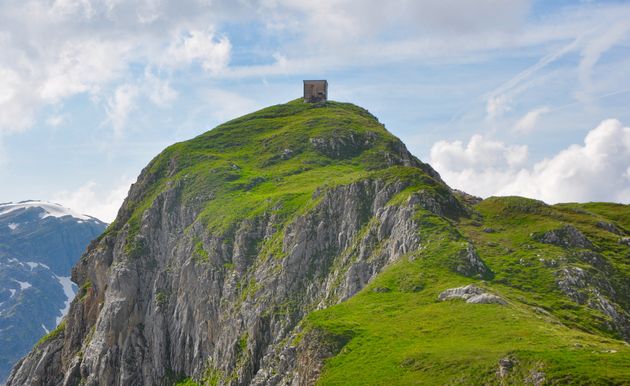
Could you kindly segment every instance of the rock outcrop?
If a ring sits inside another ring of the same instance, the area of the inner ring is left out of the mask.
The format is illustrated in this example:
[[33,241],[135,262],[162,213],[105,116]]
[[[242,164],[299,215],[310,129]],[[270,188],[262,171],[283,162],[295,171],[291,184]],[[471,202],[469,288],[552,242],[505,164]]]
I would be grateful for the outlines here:
[[593,245],[589,239],[585,235],[572,225],[565,225],[560,228],[540,234],[534,235],[534,239],[540,242],[567,248],[583,248],[592,249]]
[[[178,173],[182,160],[176,157],[169,158],[160,174],[153,171],[156,161],[146,168],[133,186],[114,224],[102,238],[92,244],[73,272],[73,280],[88,289],[72,303],[63,334],[43,343],[14,369],[7,385],[42,384],[69,385],[164,385],[183,375],[214,380],[221,384],[298,384],[315,378],[314,372],[303,372],[313,364],[303,352],[313,352],[317,344],[295,347],[290,343],[300,330],[299,323],[310,311],[348,299],[367,285],[387,265],[420,248],[421,244],[415,219],[416,209],[428,205],[437,212],[457,210],[459,204],[432,169],[414,158],[399,141],[373,155],[386,167],[398,165],[412,168],[440,191],[422,193],[421,198],[389,203],[413,183],[408,179],[368,176],[349,183],[330,187],[324,185],[314,190],[308,206],[287,219],[278,214],[286,209],[282,201],[254,215],[236,219],[230,226],[208,231],[207,218],[200,216],[204,203],[222,198],[209,188],[204,193],[205,201],[189,197],[187,177],[168,183],[147,202],[148,206],[138,213],[136,209],[157,183]],[[384,132],[360,134],[333,129],[324,140],[314,139],[310,143],[315,153],[333,159],[355,157],[382,145]],[[236,161],[226,171],[228,184],[242,172]],[[235,186],[248,193],[267,181],[262,179],[252,186],[251,180]],[[302,149],[300,155],[292,154],[291,162],[309,150]]]
[[[588,270],[580,267],[568,266],[561,269],[557,272],[557,283],[559,288],[572,300],[577,303],[599,311],[610,319],[605,322],[609,330],[616,331],[627,340],[630,340],[630,314],[622,305],[627,305],[630,294],[630,285],[626,281],[618,282],[613,274],[613,270],[601,257],[597,260],[590,256],[590,261],[594,261],[594,268]],[[595,255],[590,253],[586,256]]]
[[487,279],[492,277],[492,272],[484,263],[479,256],[472,243],[468,243],[465,249],[463,249],[458,253],[454,270],[459,273],[466,276]]
[[[483,384],[504,381],[554,382],[567,374],[557,367],[544,374],[535,353],[550,349],[543,359],[552,367],[566,354],[555,349],[568,346],[575,335],[597,348],[625,350],[618,341],[599,339],[614,333],[589,324],[592,336],[561,324],[582,317],[615,319],[613,311],[619,314],[617,331],[622,331],[626,275],[616,267],[626,249],[611,232],[588,233],[555,220],[563,217],[543,202],[511,197],[482,200],[450,189],[430,166],[419,161],[367,111],[356,106],[332,102],[310,104],[294,101],[238,118],[189,141],[170,146],[142,171],[113,223],[99,240],[92,243],[73,271],[73,279],[81,288],[62,327],[41,343],[14,368],[7,385],[171,385],[183,379],[211,385],[283,385],[342,384],[352,375],[357,383],[388,384],[405,376],[413,384],[420,376],[438,383]],[[497,359],[475,362],[480,342],[495,345],[495,332],[527,355],[521,358],[505,346],[488,351]],[[435,353],[447,328],[467,347],[454,362],[446,351]],[[450,310],[462,306],[472,309],[465,321],[477,323],[473,337]],[[527,239],[537,218],[547,226],[552,221],[561,228]],[[549,332],[545,338],[524,342],[521,336],[539,328]],[[530,223],[524,232],[509,220],[525,217]],[[497,360],[515,358],[497,377]],[[580,361],[599,360],[590,350],[578,353]],[[613,259],[593,246],[613,245]],[[464,281],[472,284],[442,291],[436,303],[435,292]],[[555,314],[551,301],[571,306]],[[457,298],[476,305],[471,306],[445,302]],[[389,367],[377,369],[371,379],[364,374],[384,363]],[[630,357],[614,365],[621,374]],[[519,318],[519,323],[505,323],[506,318]]]
[[448,289],[440,293],[438,297],[438,300],[442,301],[454,299],[464,299],[467,303],[480,304],[495,304],[506,305],[507,303],[504,299],[494,294],[488,292],[472,284],[466,286]]

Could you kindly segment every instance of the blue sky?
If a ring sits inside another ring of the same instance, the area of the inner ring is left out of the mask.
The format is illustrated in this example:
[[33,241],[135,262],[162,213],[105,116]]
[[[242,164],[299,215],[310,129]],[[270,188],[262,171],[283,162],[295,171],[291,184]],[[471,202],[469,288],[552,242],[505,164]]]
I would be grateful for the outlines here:
[[22,2],[0,1],[0,182],[0,202],[44,198],[111,222],[128,189],[146,163],[169,144],[194,137],[224,121],[268,105],[286,102],[301,96],[301,79],[328,78],[330,99],[355,103],[369,109],[421,159],[433,164],[451,186],[482,196],[516,194],[539,198],[549,202],[603,200],[630,203],[630,1],[429,0],[421,1],[330,0],[326,1],[274,0],[197,0],[179,1],[153,0],[27,0]]

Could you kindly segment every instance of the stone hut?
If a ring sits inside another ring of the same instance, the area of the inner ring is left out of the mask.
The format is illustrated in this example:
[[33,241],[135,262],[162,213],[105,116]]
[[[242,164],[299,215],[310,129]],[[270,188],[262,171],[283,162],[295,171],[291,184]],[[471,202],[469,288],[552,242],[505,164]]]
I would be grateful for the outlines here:
[[326,80],[304,80],[304,102],[311,103],[323,102],[327,101],[327,94],[328,84]]

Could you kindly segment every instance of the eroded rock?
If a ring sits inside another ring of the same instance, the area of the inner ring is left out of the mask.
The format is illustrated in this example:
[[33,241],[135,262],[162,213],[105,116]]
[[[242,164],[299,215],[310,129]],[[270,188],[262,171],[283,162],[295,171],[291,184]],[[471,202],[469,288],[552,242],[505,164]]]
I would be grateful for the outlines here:
[[622,235],[623,233],[616,225],[608,222],[602,221],[597,221],[596,226],[607,231],[618,235]]
[[498,296],[490,293],[472,284],[466,286],[448,289],[439,294],[438,300],[442,301],[454,299],[464,299],[467,303],[480,304],[497,304],[506,305],[507,303],[505,300]]
[[493,275],[492,271],[488,268],[478,254],[473,244],[469,242],[464,249],[460,250],[458,254],[455,256],[454,269],[456,272],[469,277],[488,279],[492,277]]
[[[159,194],[143,215],[136,235],[128,238],[128,225],[106,236],[93,245],[75,269],[73,279],[80,284],[90,281],[93,285],[87,297],[74,299],[67,318],[67,334],[50,342],[55,352],[35,350],[15,368],[8,385],[42,384],[94,386],[98,385],[163,384],[170,374],[177,373],[198,377],[210,373],[223,384],[254,385],[292,384],[299,381],[298,363],[312,363],[290,344],[300,321],[312,310],[334,304],[349,298],[366,286],[387,265],[421,248],[415,221],[416,206],[406,201],[398,205],[388,205],[390,199],[407,187],[406,183],[371,179],[320,191],[317,205],[281,227],[274,213],[264,213],[257,217],[243,220],[224,233],[207,233],[204,225],[197,220],[194,207],[181,205],[180,190],[177,185]],[[130,194],[131,201],[141,199],[137,189],[143,189],[144,175]],[[261,248],[279,232],[278,247],[270,250]],[[318,374],[303,374],[307,383]]]
[[617,283],[605,272],[612,272],[610,268],[601,256],[588,255],[594,265],[598,266],[599,270],[570,266],[564,267],[556,272],[558,288],[574,302],[585,305],[600,312],[611,319],[606,323],[609,329],[618,332],[620,336],[627,340],[630,339],[630,314],[620,305],[627,301],[627,296],[630,292],[629,283]]
[[514,359],[509,357],[504,357],[499,360],[498,365],[497,376],[501,378],[507,378],[514,367],[516,363]]
[[585,235],[572,225],[565,225],[560,228],[540,234],[531,235],[534,239],[542,243],[550,244],[566,248],[586,248],[590,249],[594,247],[591,242]]

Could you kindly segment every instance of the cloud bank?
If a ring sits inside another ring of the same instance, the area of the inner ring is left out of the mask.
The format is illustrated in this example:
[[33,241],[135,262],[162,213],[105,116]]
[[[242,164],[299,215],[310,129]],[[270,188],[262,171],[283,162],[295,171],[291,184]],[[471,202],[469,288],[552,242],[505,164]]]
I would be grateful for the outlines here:
[[105,222],[110,223],[114,220],[121,205],[126,197],[133,180],[125,178],[122,178],[117,185],[110,189],[106,190],[94,181],[89,181],[75,190],[71,191],[61,191],[56,193],[53,197],[53,201],[72,209],[77,212],[95,217]]
[[536,163],[531,167],[526,167],[527,155],[527,147],[508,145],[504,143],[487,139],[479,135],[474,135],[467,144],[457,141],[452,142],[442,141],[435,143],[431,149],[430,162],[451,186],[484,197],[495,195],[517,195],[540,199],[549,203],[579,201],[610,201],[630,203],[630,127],[624,127],[620,121],[613,119],[603,121],[586,135],[583,144],[574,144],[552,156]]

